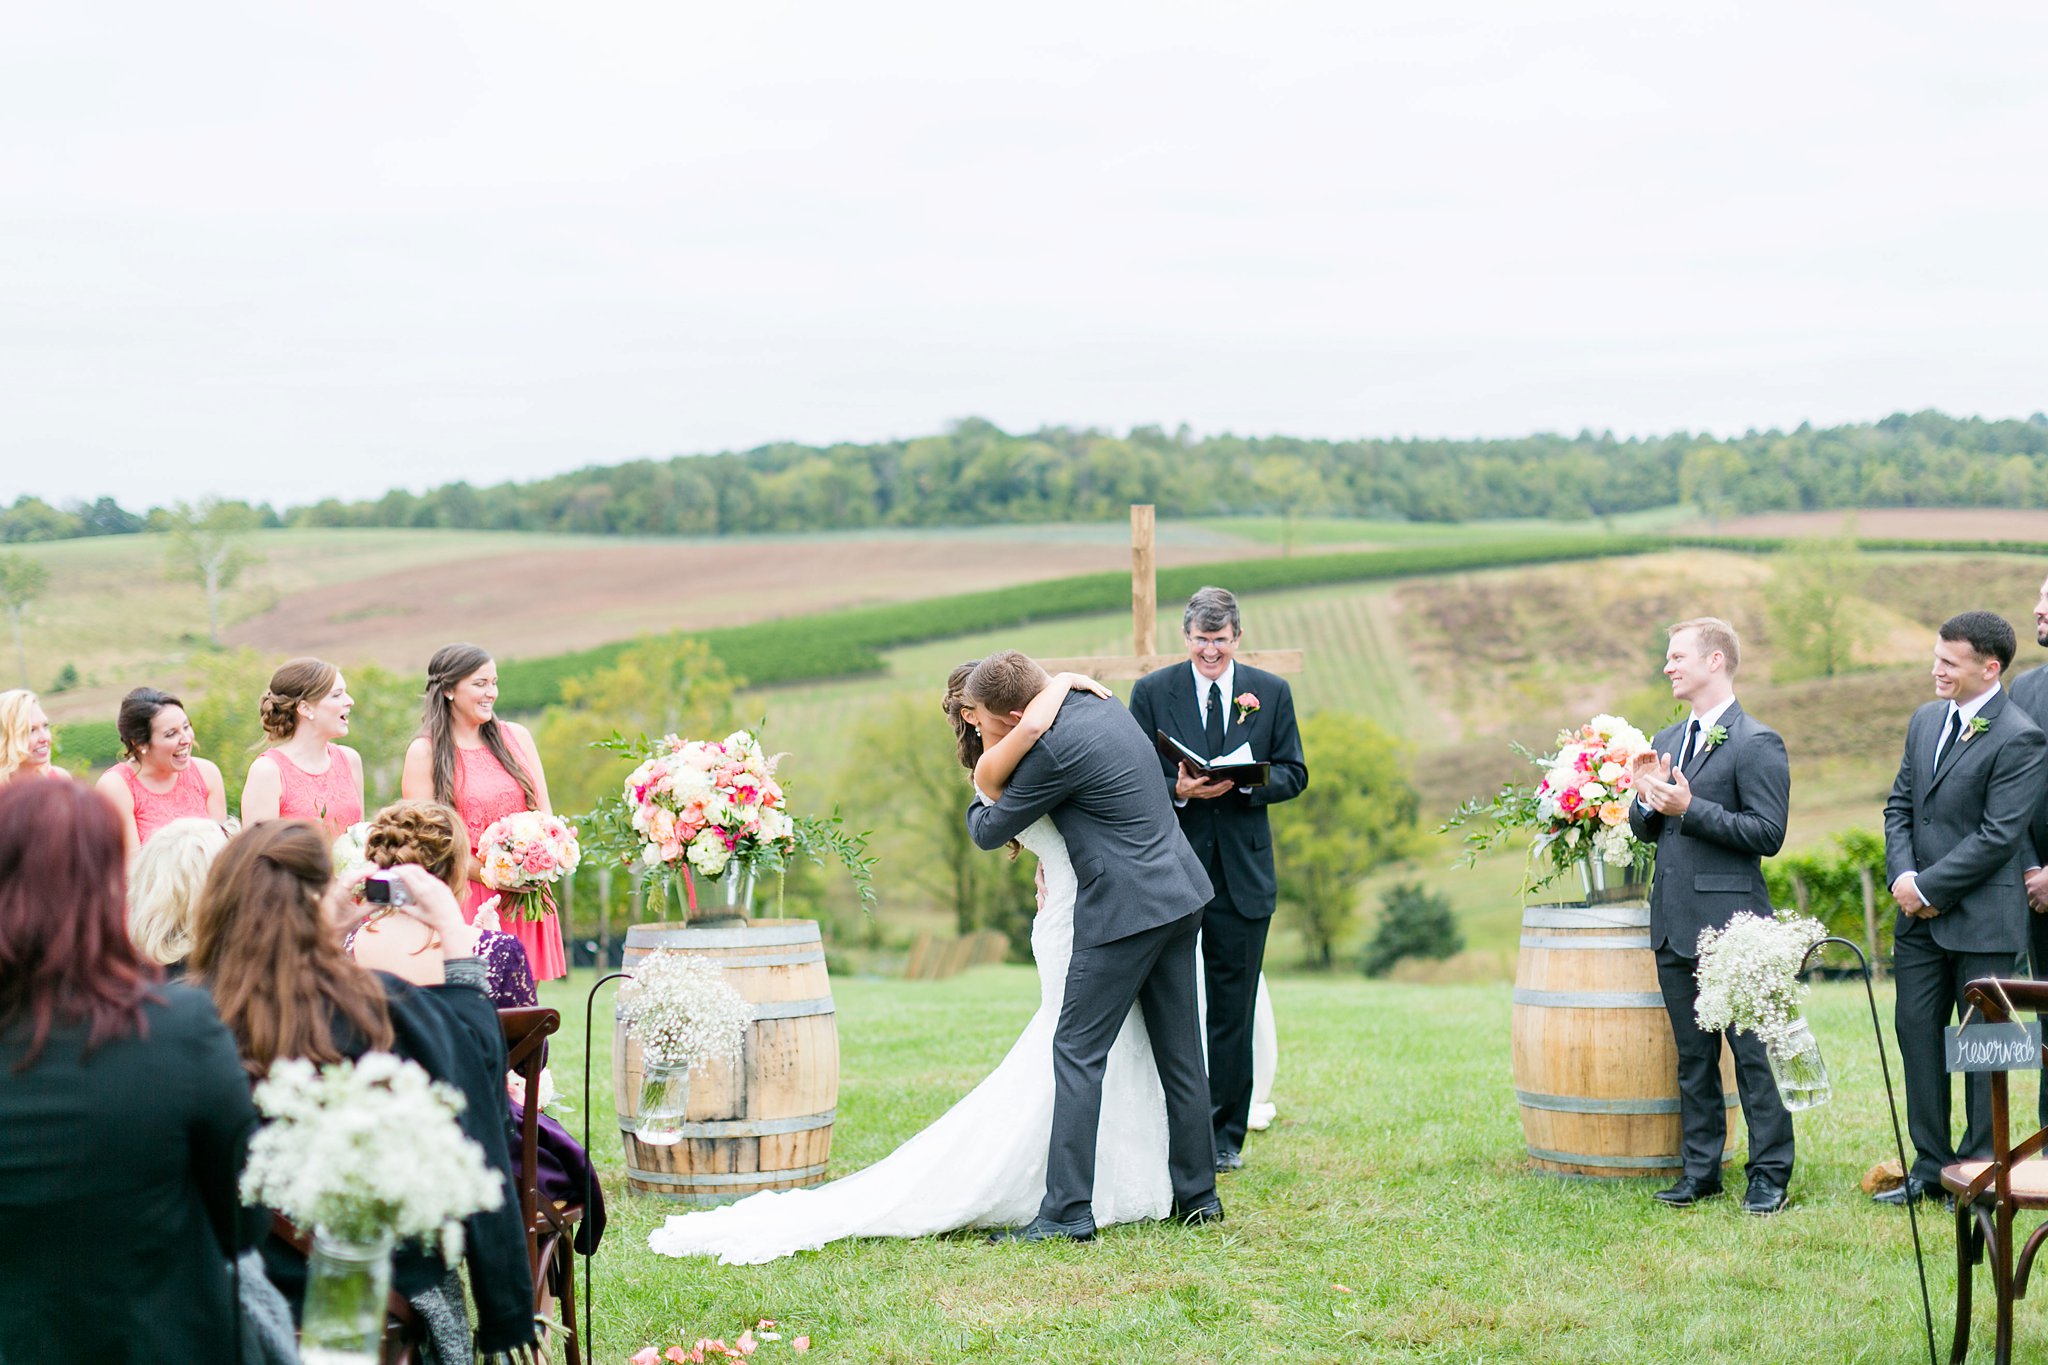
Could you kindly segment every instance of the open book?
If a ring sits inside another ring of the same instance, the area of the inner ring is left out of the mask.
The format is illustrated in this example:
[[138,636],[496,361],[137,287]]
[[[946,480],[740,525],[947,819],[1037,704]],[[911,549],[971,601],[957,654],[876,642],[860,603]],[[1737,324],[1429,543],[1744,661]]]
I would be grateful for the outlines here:
[[1204,758],[1160,730],[1155,730],[1156,746],[1163,755],[1187,764],[1198,775],[1211,780],[1228,780],[1238,786],[1260,787],[1268,783],[1270,764],[1254,761],[1248,744],[1241,744],[1233,751],[1214,759]]

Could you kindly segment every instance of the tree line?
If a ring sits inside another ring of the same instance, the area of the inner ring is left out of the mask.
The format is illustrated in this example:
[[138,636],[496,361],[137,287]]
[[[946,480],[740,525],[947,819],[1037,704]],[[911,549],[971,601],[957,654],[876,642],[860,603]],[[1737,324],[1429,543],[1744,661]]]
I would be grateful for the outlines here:
[[[1618,440],[1611,432],[1485,440],[1312,440],[1288,437],[1193,436],[1187,428],[1136,427],[1124,435],[1058,426],[1015,435],[981,419],[965,419],[939,435],[867,444],[770,444],[749,451],[630,461],[523,483],[451,483],[417,494],[398,488],[364,501],[327,500],[287,509],[245,504],[261,526],[396,527],[651,535],[704,535],[1111,519],[1133,502],[1153,502],[1169,518],[1239,513],[1348,516],[1435,522],[1515,517],[1592,518],[1668,505],[1682,496],[1710,515],[1895,506],[2048,507],[2048,414],[1995,422],[1925,411],[1865,423],[1719,437],[1700,432]],[[166,529],[168,509],[133,514],[111,497],[60,508],[25,493],[0,513],[0,541],[32,541]]]

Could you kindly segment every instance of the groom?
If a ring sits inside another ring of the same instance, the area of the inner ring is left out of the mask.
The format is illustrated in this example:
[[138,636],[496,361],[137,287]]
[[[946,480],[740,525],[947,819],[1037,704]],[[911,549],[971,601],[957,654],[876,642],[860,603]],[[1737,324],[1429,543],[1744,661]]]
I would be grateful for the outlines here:
[[[1054,723],[1019,763],[999,801],[992,806],[978,799],[966,811],[970,835],[984,851],[1000,847],[1048,813],[1066,841],[1077,881],[1073,950],[1054,1038],[1055,1101],[1044,1199],[1033,1223],[998,1234],[995,1240],[1093,1239],[1092,1197],[1103,1079],[1107,1058],[1134,1001],[1142,1008],[1166,1102],[1169,1164],[1176,1219],[1192,1224],[1220,1220],[1224,1214],[1215,1192],[1208,1097],[1197,1014],[1195,944],[1202,909],[1213,889],[1181,831],[1157,773],[1153,744],[1121,704],[1076,690],[1067,697]],[[1013,650],[984,658],[965,682],[964,693],[982,713],[982,740],[991,745],[1008,732],[1049,678],[1033,660]]]

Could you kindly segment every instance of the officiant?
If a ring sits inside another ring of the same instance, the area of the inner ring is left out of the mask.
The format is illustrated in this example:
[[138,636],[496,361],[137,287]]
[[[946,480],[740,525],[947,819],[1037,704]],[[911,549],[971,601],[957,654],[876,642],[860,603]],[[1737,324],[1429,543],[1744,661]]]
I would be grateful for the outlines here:
[[1217,1171],[1240,1169],[1253,1083],[1252,1035],[1255,1000],[1270,920],[1275,910],[1276,877],[1267,807],[1300,795],[1308,779],[1289,685],[1277,675],[1235,662],[1243,631],[1238,602],[1225,588],[1201,587],[1184,610],[1183,635],[1190,658],[1137,680],[1129,709],[1148,734],[1163,733],[1185,748],[1213,760],[1268,767],[1260,785],[1206,779],[1187,762],[1161,756],[1162,775],[1172,792],[1181,828],[1209,875],[1216,894],[1204,909],[1201,940],[1207,1005],[1207,1050]]

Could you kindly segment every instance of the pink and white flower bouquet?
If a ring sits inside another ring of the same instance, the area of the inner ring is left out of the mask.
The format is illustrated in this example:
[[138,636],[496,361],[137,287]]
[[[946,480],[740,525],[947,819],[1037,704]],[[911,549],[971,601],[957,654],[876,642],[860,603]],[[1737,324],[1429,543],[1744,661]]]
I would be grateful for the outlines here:
[[576,870],[582,853],[573,825],[557,817],[537,811],[520,811],[496,821],[485,830],[478,843],[478,880],[500,895],[499,911],[517,919],[538,920],[555,910],[552,885]]
[[646,867],[687,865],[694,873],[716,881],[735,865],[744,870],[771,859],[778,867],[795,846],[795,832],[783,792],[754,734],[742,729],[719,741],[686,741],[671,735],[625,779],[623,793],[632,828],[642,841],[638,857]]
[[1635,757],[1651,751],[1648,737],[1618,716],[1601,714],[1576,729],[1559,732],[1555,753],[1538,757],[1516,744],[1515,750],[1544,772],[1534,787],[1508,782],[1491,799],[1470,798],[1440,828],[1448,831],[1482,819],[1490,826],[1466,834],[1466,864],[1518,831],[1531,831],[1530,868],[1524,887],[1525,894],[1594,859],[1611,867],[1647,867],[1654,849],[1636,838],[1628,823]]

